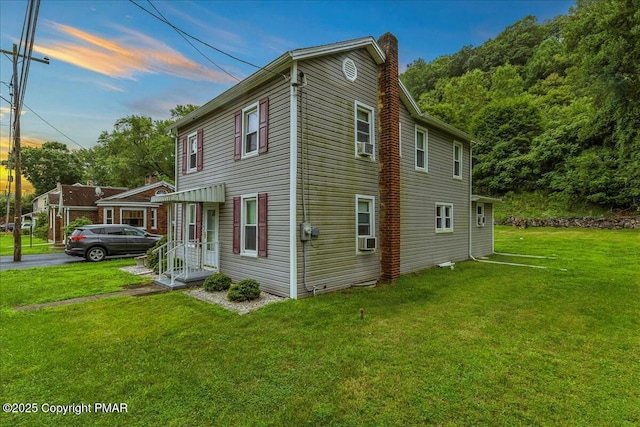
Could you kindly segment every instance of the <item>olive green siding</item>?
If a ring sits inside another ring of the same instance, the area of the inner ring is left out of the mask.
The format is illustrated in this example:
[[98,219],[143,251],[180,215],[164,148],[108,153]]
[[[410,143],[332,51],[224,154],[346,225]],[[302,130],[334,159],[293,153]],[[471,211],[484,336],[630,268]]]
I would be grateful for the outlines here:
[[[315,286],[317,292],[325,292],[378,280],[380,272],[379,252],[357,253],[355,195],[374,196],[378,211],[378,163],[372,159],[355,157],[354,110],[354,101],[361,102],[377,110],[377,66],[366,51],[362,50],[322,57],[299,62],[298,68],[306,75],[307,85],[299,91],[299,123],[297,217],[299,224],[304,218],[315,227],[319,227],[320,233],[319,238],[306,243],[297,242],[298,297],[310,296]],[[342,63],[345,57],[351,58],[357,66],[357,78],[355,82],[348,81],[342,73]],[[374,223],[379,224],[378,215]]]
[[[415,130],[416,122],[402,105],[401,110],[401,230],[401,273],[404,274],[426,268],[442,262],[466,260],[469,256],[470,173],[469,168],[469,141],[455,140],[463,144],[462,179],[453,178],[453,137],[436,129],[421,124],[428,132],[428,172],[415,169],[416,152],[415,147]],[[448,203],[453,205],[453,232],[436,233],[435,207],[437,203]]]
[[[177,191],[205,186],[216,183],[225,183],[226,202],[219,207],[220,270],[236,281],[247,278],[259,280],[263,290],[278,295],[289,296],[289,115],[289,83],[279,75],[266,84],[247,93],[241,98],[189,126],[180,128],[179,136]],[[232,239],[233,235],[233,198],[252,193],[268,193],[268,257],[248,257],[233,253]],[[234,159],[234,112],[257,102],[264,97],[269,97],[269,148],[267,153],[236,161]],[[203,171],[182,174],[181,146],[183,136],[204,128],[203,147]]]

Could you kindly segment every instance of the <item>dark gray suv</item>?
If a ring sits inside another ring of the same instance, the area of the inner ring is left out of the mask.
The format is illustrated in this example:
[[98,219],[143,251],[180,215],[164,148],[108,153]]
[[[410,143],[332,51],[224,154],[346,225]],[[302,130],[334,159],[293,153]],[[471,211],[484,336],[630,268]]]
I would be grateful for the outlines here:
[[78,227],[68,239],[66,244],[65,253],[69,255],[83,257],[90,261],[95,262],[104,260],[106,256],[143,253],[153,246],[160,240],[161,236],[150,234],[135,227],[124,225],[100,224],[96,224]]

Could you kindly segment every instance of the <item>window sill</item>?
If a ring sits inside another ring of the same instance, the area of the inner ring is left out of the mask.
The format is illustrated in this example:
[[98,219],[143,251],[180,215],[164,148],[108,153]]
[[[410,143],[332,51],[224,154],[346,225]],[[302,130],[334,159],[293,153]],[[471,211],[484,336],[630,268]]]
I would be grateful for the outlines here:
[[259,154],[258,150],[254,151],[256,152],[252,152],[248,154],[244,154],[241,156],[241,160],[250,158],[257,157]]
[[462,177],[454,176],[453,175],[453,179],[458,181],[462,181]]
[[447,229],[445,230],[436,230],[435,233],[438,234],[442,234],[453,233],[453,229]]
[[256,253],[249,253],[245,252],[240,254],[242,257],[253,258],[258,258],[258,254]]
[[363,256],[367,255],[376,254],[377,252],[377,248],[376,250],[366,251],[361,250],[357,249],[356,250],[356,255],[359,256]]
[[376,160],[374,156],[370,156],[356,155],[355,158],[358,159],[370,162],[375,162]]
[[416,172],[423,173],[428,175],[428,169],[420,168],[416,167],[414,168]]

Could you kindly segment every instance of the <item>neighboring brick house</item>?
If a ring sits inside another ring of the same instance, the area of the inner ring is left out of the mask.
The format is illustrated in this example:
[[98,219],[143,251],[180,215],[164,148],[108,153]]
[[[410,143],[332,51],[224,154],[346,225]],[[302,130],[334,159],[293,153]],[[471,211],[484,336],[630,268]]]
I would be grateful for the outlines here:
[[492,199],[471,195],[471,136],[422,112],[398,78],[398,46],[396,37],[388,32],[377,41],[369,37],[288,52],[171,126],[176,136],[176,193],[153,197],[152,201],[172,203],[176,209],[169,209],[169,223],[175,222],[161,256],[168,257],[169,272],[157,282],[176,289],[215,271],[225,272],[235,281],[246,278],[259,280],[262,290],[283,296],[298,298],[348,287],[395,280],[401,275],[449,261],[461,261],[493,252]]
[[[70,185],[58,184],[57,188],[48,192],[46,198],[45,208],[48,212],[49,227],[48,238],[49,242],[56,244],[61,244],[65,242],[64,227],[80,217],[86,217],[94,223],[112,222],[119,223],[123,220],[127,223],[141,227],[150,233],[159,234],[166,234],[166,207],[161,203],[150,203],[151,197],[162,192],[171,192],[175,188],[170,184],[163,181],[146,185],[129,191],[126,187],[108,187],[78,184]],[[117,199],[120,194],[127,194],[121,198]]]
[[145,186],[122,192],[115,195],[99,199],[95,203],[98,208],[98,223],[109,224],[126,224],[143,229],[152,234],[167,234],[167,208],[161,203],[156,203],[150,201],[153,196],[161,195],[173,192],[175,190],[174,186],[164,181],[147,183]]

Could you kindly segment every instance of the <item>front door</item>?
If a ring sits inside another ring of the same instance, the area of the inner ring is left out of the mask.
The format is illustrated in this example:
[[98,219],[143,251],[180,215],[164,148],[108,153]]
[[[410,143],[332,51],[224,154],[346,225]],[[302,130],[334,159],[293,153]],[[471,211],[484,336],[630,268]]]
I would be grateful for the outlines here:
[[203,225],[202,223],[203,231],[202,235],[203,249],[203,263],[205,267],[214,268],[218,267],[217,257],[218,235],[218,226],[217,211],[216,207],[206,207],[205,205],[203,215]]

